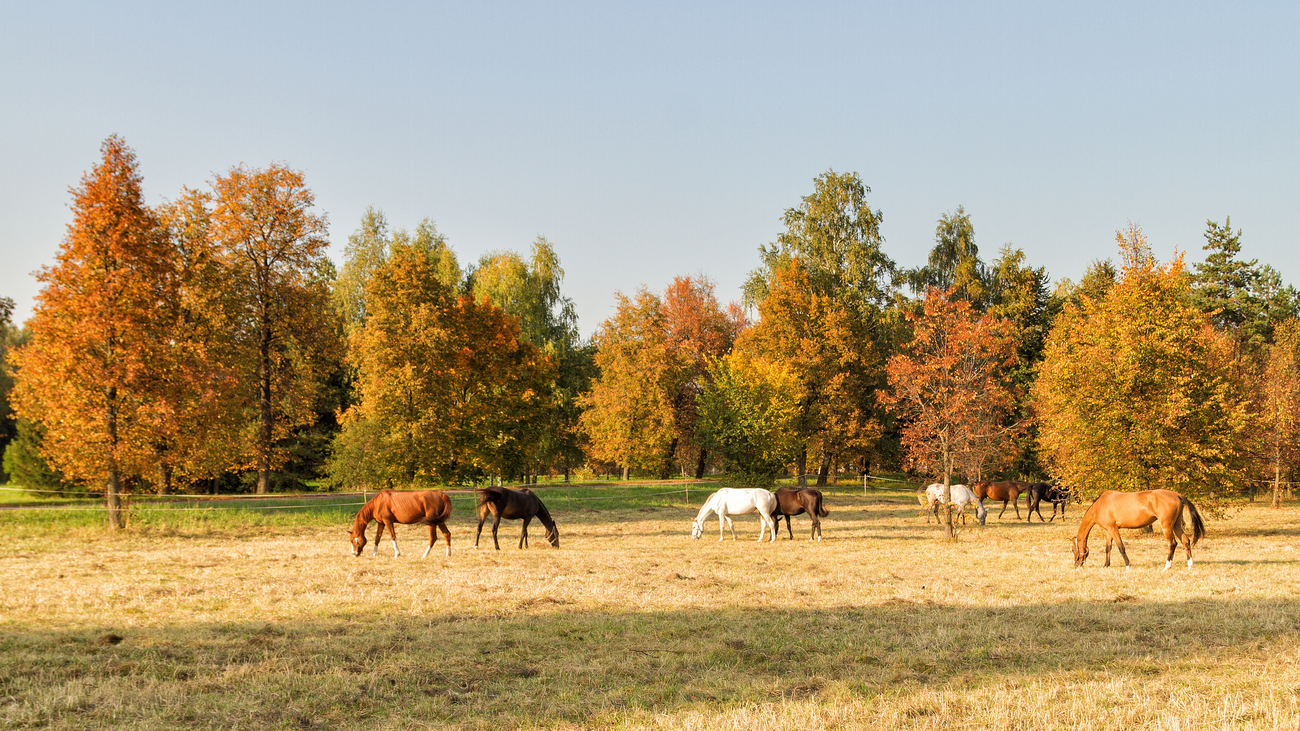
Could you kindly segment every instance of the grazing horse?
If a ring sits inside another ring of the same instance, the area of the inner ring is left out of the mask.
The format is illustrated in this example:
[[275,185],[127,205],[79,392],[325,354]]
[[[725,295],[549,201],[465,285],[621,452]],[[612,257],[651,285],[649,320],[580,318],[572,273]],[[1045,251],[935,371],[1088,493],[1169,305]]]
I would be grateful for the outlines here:
[[734,541],[736,539],[734,525],[729,516],[757,512],[760,520],[760,533],[757,541],[762,541],[765,529],[771,528],[771,541],[775,542],[776,538],[775,525],[772,517],[777,507],[777,497],[767,490],[759,488],[723,488],[710,495],[694,520],[692,527],[692,539],[699,539],[703,532],[705,519],[712,513],[716,513],[719,519],[719,541],[723,541],[723,527],[724,521],[731,530]]
[[[1041,522],[1051,522],[1055,518],[1058,507],[1064,520],[1066,506],[1071,496],[1070,491],[1055,484],[1039,482],[1029,484],[1028,491],[1029,508],[1027,512],[1027,522],[1031,521],[1033,513],[1037,512]],[[1051,519],[1045,521],[1041,513],[1040,502],[1045,499],[1053,505],[1053,515]]]
[[[964,525],[966,518],[966,508],[975,505],[976,516],[980,524],[984,525],[988,511],[976,495],[967,486],[960,484],[950,485],[950,491],[953,505],[959,509],[959,513]],[[940,522],[938,512],[939,506],[944,503],[944,486],[938,483],[929,485],[926,489],[926,497],[931,510],[927,510],[927,525],[932,509],[936,522]]]
[[[1084,514],[1077,536],[1073,540],[1074,564],[1076,568],[1082,567],[1088,555],[1087,540],[1094,525],[1100,525],[1107,533],[1105,566],[1110,566],[1111,543],[1117,544],[1127,569],[1131,566],[1118,529],[1143,528],[1159,520],[1169,547],[1165,570],[1169,570],[1179,539],[1183,542],[1187,555],[1188,568],[1193,566],[1191,547],[1205,535],[1205,527],[1199,512],[1192,502],[1175,491],[1158,489],[1131,493],[1104,491]],[[1190,536],[1184,531],[1183,510],[1184,505],[1190,513],[1193,531]]]
[[788,488],[780,488],[774,493],[778,503],[773,514],[774,530],[778,530],[782,517],[786,518],[787,530],[792,541],[791,517],[807,512],[812,521],[812,532],[809,540],[821,540],[820,518],[828,516],[828,512],[823,506],[823,501],[821,492],[813,488],[794,489]]
[[560,544],[558,530],[548,511],[537,496],[529,489],[516,490],[500,487],[490,486],[478,490],[477,516],[479,520],[475,543],[477,549],[484,523],[489,514],[493,515],[492,536],[496,550],[501,550],[497,539],[499,523],[503,519],[522,519],[522,527],[519,548],[524,548],[528,542],[528,526],[533,517],[537,518],[547,530],[546,538],[552,547],[558,548]]
[[435,543],[435,528],[440,529],[446,539],[446,556],[450,555],[450,535],[446,522],[451,514],[451,501],[443,492],[435,490],[409,491],[399,491],[384,489],[364,504],[356,515],[353,528],[348,531],[355,555],[359,557],[366,543],[365,532],[371,520],[378,522],[373,555],[378,554],[379,544],[386,526],[392,540],[395,558],[400,555],[395,535],[394,524],[423,524],[429,527],[429,545],[421,558],[426,557]]
[[1021,493],[1026,492],[1029,486],[1027,482],[1015,481],[1006,481],[992,482],[980,481],[971,486],[972,491],[981,501],[987,499],[995,501],[1001,501],[1003,505],[998,517],[1001,519],[1009,502],[1015,507],[1016,517],[1019,521],[1018,499]]

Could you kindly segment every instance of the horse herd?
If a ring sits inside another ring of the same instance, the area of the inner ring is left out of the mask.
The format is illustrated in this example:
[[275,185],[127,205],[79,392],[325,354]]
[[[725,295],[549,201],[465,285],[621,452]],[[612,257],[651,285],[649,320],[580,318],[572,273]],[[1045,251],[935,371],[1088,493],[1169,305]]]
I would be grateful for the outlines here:
[[[1170,490],[1150,490],[1133,493],[1105,491],[1087,509],[1073,543],[1074,567],[1082,567],[1089,553],[1086,542],[1093,527],[1099,526],[1107,532],[1105,566],[1109,566],[1112,545],[1117,545],[1127,568],[1131,565],[1118,529],[1144,528],[1159,521],[1169,548],[1165,569],[1169,569],[1179,541],[1185,546],[1188,568],[1193,566],[1191,547],[1203,537],[1206,529],[1197,508],[1187,498]],[[812,520],[811,540],[821,540],[820,518],[827,516],[821,492],[812,488],[767,490],[759,488],[722,488],[710,495],[692,523],[691,539],[701,538],[707,517],[716,515],[719,522],[719,541],[724,540],[724,526],[736,536],[731,516],[757,513],[760,521],[759,542],[769,532],[773,543],[783,517],[792,540],[791,517],[806,513]],[[426,525],[429,529],[429,544],[421,558],[427,557],[436,542],[436,531],[440,529],[446,541],[446,555],[451,556],[451,538],[446,523],[451,514],[451,499],[439,490],[405,491],[385,489],[366,502],[356,515],[349,535],[354,555],[359,556],[367,543],[366,532],[371,521],[377,522],[374,551],[376,556],[385,527],[393,543],[394,557],[399,556],[394,524]],[[949,486],[951,500],[964,522],[966,508],[973,507],[982,526],[988,514],[983,499],[1003,502],[1000,518],[1011,502],[1019,519],[1018,498],[1027,492],[1028,521],[1036,511],[1043,522],[1040,504],[1045,499],[1053,504],[1053,521],[1059,506],[1063,520],[1070,492],[1053,484],[1006,481]],[[476,550],[487,518],[491,516],[494,547],[499,550],[498,529],[502,519],[522,520],[519,549],[528,546],[528,526],[534,517],[544,526],[549,545],[559,548],[559,530],[543,503],[531,490],[492,486],[478,489]],[[944,503],[944,485],[932,484],[917,493],[929,519]],[[1190,514],[1192,529],[1188,534],[1183,518],[1184,506]]]

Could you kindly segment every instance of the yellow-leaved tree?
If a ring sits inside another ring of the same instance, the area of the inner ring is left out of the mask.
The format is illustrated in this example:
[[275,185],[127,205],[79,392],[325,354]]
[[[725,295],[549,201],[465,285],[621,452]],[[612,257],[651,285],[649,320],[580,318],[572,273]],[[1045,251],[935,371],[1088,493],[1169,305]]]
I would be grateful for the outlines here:
[[1120,280],[1098,297],[1084,296],[1066,305],[1048,337],[1045,356],[1033,392],[1043,454],[1057,476],[1089,491],[1167,488],[1204,500],[1242,485],[1252,415],[1238,371],[1233,367],[1235,352],[1232,338],[1214,328],[1207,315],[1190,303],[1189,286],[1181,254],[1168,263],[1157,263],[1140,228],[1132,224],[1116,235],[1123,259]]

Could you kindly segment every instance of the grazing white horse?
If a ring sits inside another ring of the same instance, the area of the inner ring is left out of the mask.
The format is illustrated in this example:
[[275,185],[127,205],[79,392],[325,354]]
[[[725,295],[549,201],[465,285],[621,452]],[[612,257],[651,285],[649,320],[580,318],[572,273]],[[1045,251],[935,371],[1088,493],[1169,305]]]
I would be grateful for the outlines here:
[[[981,500],[966,486],[962,484],[955,484],[950,486],[952,503],[959,511],[964,522],[966,508],[974,504],[979,524],[984,525],[988,511],[983,505]],[[927,524],[929,520],[930,512],[932,509],[938,521],[938,506],[944,503],[944,486],[940,484],[931,484],[926,489],[926,501],[929,508],[927,512]]]
[[704,529],[704,522],[711,513],[715,513],[719,519],[719,541],[723,540],[723,522],[731,529],[733,540],[736,539],[734,525],[729,516],[757,512],[760,519],[760,533],[757,541],[763,541],[764,530],[770,529],[772,543],[776,540],[775,525],[772,515],[777,506],[777,499],[771,492],[760,488],[722,488],[711,495],[700,510],[693,522],[692,531],[692,539],[700,539]]

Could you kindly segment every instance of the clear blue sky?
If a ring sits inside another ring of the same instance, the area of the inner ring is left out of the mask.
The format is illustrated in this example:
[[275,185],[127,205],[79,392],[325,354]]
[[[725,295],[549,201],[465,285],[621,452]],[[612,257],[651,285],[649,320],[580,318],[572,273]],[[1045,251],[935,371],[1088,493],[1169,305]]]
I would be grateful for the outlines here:
[[1141,224],[1162,258],[1179,249],[1200,260],[1205,220],[1229,216],[1244,232],[1244,254],[1275,265],[1291,283],[1300,279],[1297,227],[1291,217],[1300,196],[1300,4],[1103,2],[996,4],[632,4],[30,3],[0,1],[0,295],[13,296],[24,319],[37,289],[30,273],[52,261],[69,219],[67,189],[97,162],[100,141],[116,132],[137,150],[151,203],[242,163],[260,167],[277,160],[303,170],[330,222],[336,262],[367,204],[380,207],[395,225],[411,228],[425,215],[436,221],[464,263],[493,248],[525,251],[538,233],[555,243],[586,334],[612,312],[613,292],[662,287],[675,275],[705,273],[717,282],[721,299],[734,299],[762,244],[779,234],[781,213],[811,191],[813,177],[828,169],[860,172],[883,216],[887,252],[905,266],[925,259],[939,215],[964,204],[986,261],[1009,241],[1057,278],[1077,278],[1090,260],[1114,255],[1113,233],[1130,219]]

